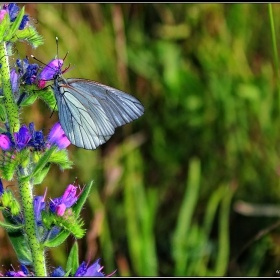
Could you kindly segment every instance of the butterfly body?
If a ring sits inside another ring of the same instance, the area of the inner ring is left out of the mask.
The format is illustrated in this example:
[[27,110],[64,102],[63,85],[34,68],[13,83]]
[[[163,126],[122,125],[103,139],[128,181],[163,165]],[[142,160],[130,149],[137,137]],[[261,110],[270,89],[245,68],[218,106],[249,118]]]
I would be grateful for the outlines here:
[[114,133],[116,128],[132,121],[140,117],[144,112],[144,107],[136,98],[122,91],[99,83],[91,80],[76,78],[72,78],[64,79],[61,74],[54,75],[54,83],[52,87],[56,98],[60,123],[66,135],[71,143],[76,146],[91,150],[95,149],[100,145],[105,143]]

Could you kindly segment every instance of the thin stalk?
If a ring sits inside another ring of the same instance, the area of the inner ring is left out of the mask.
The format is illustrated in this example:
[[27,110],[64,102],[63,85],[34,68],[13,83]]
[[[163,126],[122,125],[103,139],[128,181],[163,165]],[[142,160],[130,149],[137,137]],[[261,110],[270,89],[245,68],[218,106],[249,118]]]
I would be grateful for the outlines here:
[[270,23],[271,30],[272,42],[274,58],[275,70],[277,82],[278,98],[278,112],[280,112],[280,90],[279,71],[279,66],[276,40],[274,23],[272,7],[272,3],[268,3],[268,7]]

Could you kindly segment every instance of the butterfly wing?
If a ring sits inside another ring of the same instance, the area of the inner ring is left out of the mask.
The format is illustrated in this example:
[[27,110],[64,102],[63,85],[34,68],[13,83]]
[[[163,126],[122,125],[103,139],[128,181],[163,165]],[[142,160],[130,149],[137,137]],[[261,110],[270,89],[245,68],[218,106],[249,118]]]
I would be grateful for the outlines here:
[[142,116],[144,112],[144,108],[142,104],[134,97],[124,92],[114,88],[99,83],[94,81],[83,79],[69,78],[71,79],[67,79],[68,84],[79,90],[79,91],[83,91],[90,95],[98,101],[105,113],[108,117],[110,121],[115,128],[121,126],[134,120]]
[[54,86],[54,90],[58,106],[59,119],[62,127],[65,133],[72,144],[87,149],[95,149],[100,145],[104,143],[113,135],[115,128],[140,117],[144,112],[144,108],[140,102],[134,97],[116,89],[89,80],[81,79],[70,79],[62,80]]

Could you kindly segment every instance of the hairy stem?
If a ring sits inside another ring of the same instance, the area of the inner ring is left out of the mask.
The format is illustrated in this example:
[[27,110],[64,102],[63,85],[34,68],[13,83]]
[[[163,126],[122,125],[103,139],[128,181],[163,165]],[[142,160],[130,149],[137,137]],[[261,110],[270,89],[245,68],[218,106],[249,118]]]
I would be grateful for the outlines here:
[[18,132],[20,126],[19,121],[19,115],[18,108],[15,102],[13,95],[11,83],[10,78],[10,70],[7,52],[6,46],[6,42],[2,42],[1,44],[0,42],[0,60],[1,66],[0,70],[2,82],[2,86],[4,98],[4,102],[6,110],[7,117],[10,129],[12,136],[14,132]]
[[[19,188],[22,201],[23,211],[25,219],[25,231],[28,237],[30,249],[31,249],[32,258],[33,262],[33,266],[36,277],[43,276],[47,276],[47,272],[46,267],[44,251],[37,238],[36,233],[36,224],[34,212],[33,201],[33,187],[30,181],[22,182],[19,179]],[[22,168],[19,176],[26,175],[24,170],[26,169]]]

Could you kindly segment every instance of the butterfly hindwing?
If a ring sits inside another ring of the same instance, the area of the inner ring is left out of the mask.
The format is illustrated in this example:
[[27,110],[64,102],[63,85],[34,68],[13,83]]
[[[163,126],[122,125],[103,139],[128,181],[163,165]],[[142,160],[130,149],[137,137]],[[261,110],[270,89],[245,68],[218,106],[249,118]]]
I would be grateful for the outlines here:
[[106,142],[114,133],[114,128],[98,101],[93,97],[89,100],[85,97],[87,96],[85,92],[77,91],[77,89],[60,83],[59,86],[54,88],[55,96],[57,101],[59,118],[62,127],[70,142],[78,147],[81,147],[87,149],[95,149],[100,145]]
[[90,80],[82,79],[78,79],[72,78],[67,80],[68,84],[78,90],[86,92],[89,99],[90,99],[89,94],[97,100],[115,128],[121,126],[134,120],[140,117],[144,112],[144,108],[140,102],[134,97],[122,91]]
[[144,108],[138,100],[132,96],[126,93],[116,89],[90,80],[72,78],[68,79],[58,78],[53,86],[58,106],[59,119],[62,127],[66,135],[72,144],[87,149],[95,149],[100,145],[106,142],[113,134],[116,127],[121,126],[134,120],[141,116],[144,112]]

